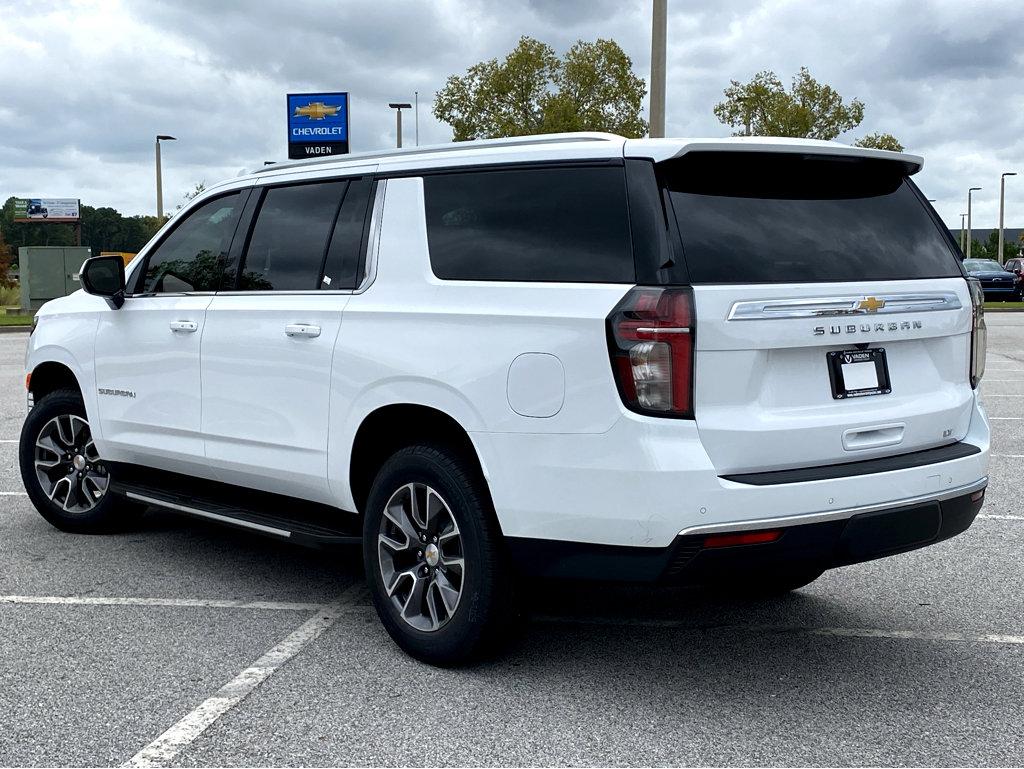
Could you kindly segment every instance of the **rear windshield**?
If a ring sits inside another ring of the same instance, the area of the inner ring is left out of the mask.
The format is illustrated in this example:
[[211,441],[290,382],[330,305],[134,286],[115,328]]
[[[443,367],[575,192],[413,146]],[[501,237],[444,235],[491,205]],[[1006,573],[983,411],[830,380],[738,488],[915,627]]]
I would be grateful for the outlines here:
[[899,165],[888,161],[856,160],[788,154],[697,152],[659,165],[659,175],[670,193],[691,283],[779,283],[913,279],[961,275],[956,255],[946,236]]

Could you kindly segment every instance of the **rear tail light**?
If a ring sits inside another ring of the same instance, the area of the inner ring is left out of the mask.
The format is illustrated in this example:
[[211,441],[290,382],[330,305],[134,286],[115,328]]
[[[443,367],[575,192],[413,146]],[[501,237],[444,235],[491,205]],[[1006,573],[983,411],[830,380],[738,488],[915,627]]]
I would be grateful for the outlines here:
[[980,281],[974,278],[967,278],[972,302],[972,324],[970,370],[970,381],[972,388],[977,388],[984,374],[987,349],[987,331],[984,318],[984,293]]
[[632,410],[644,414],[682,418],[693,418],[693,370],[694,320],[692,291],[688,288],[634,287],[620,302],[608,317],[609,346],[613,371],[624,404]]

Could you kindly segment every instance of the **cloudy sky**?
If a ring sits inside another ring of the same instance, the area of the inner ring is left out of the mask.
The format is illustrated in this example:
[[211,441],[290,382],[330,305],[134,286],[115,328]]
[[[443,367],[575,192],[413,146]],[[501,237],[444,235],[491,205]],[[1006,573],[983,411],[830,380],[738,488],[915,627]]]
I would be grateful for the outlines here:
[[[451,132],[429,114],[433,93],[451,75],[482,59],[504,55],[523,34],[545,40],[562,53],[576,39],[614,38],[628,52],[640,77],[649,78],[650,0],[287,0],[125,0],[29,3],[0,1],[0,202],[11,196],[80,197],[87,205],[110,205],[126,213],[154,213],[153,138],[159,132],[179,137],[164,148],[165,206],[171,211],[198,181],[213,182],[286,155],[285,93],[343,89],[350,92],[353,151],[394,146],[394,118],[386,103],[420,96],[420,143],[448,142]],[[720,136],[731,132],[711,112],[731,78],[745,80],[761,69],[772,69],[786,81],[803,65],[846,97],[863,99],[868,109],[861,127],[839,139],[849,141],[872,131],[893,132],[911,151],[927,157],[918,181],[949,225],[958,227],[968,186],[984,187],[975,197],[975,227],[996,226],[999,173],[1014,169],[1023,175],[1007,184],[1007,226],[1024,227],[1024,3],[1019,0],[880,0],[724,0],[708,2],[669,0],[667,135]]]

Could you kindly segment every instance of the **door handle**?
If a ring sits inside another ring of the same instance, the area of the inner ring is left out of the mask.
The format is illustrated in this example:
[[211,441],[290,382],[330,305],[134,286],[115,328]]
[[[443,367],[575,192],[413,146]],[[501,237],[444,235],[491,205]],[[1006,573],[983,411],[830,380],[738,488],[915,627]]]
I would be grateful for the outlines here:
[[197,331],[198,327],[198,323],[193,321],[171,321],[169,325],[172,332],[180,332],[193,333]]
[[320,326],[305,324],[290,324],[285,327],[285,334],[290,337],[298,337],[315,338],[319,336],[321,332]]

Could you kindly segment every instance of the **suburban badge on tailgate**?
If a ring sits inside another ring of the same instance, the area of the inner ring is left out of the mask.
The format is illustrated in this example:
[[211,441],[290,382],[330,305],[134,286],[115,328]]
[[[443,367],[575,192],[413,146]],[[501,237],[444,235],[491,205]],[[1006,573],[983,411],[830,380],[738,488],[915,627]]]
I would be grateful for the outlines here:
[[834,335],[879,332],[896,332],[923,328],[922,321],[916,320],[909,321],[865,323],[853,324],[834,324],[827,326],[817,326],[813,328],[813,335],[825,335],[826,333]]

